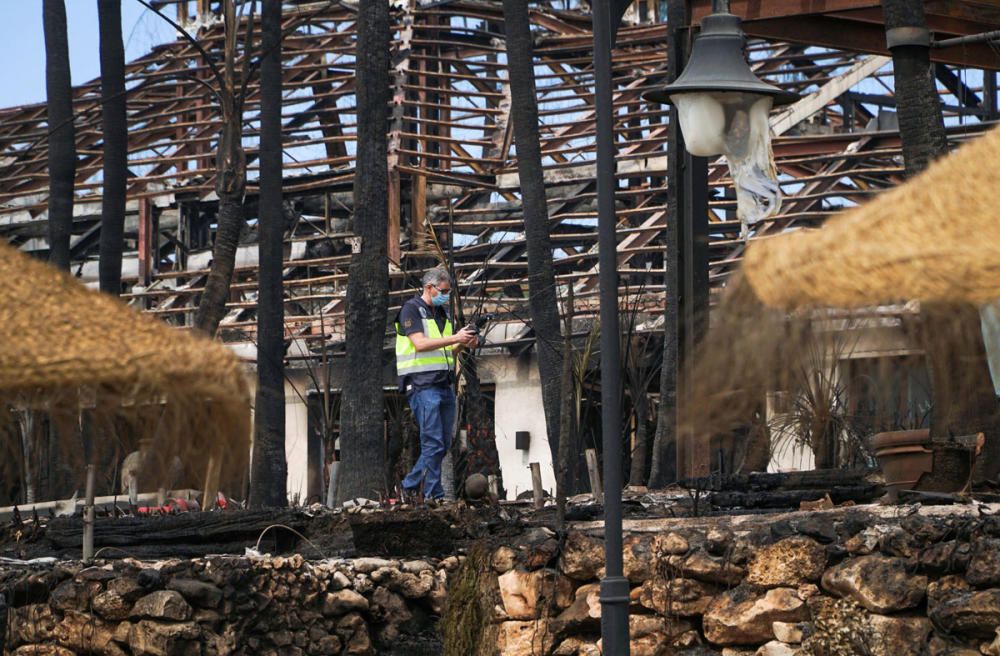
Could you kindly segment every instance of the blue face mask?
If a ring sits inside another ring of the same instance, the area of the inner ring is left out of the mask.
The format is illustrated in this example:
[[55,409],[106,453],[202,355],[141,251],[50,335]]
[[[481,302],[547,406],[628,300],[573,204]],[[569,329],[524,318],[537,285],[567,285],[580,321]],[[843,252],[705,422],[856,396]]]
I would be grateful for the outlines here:
[[443,306],[449,303],[450,298],[450,294],[442,293],[439,292],[439,294],[431,299],[434,306]]

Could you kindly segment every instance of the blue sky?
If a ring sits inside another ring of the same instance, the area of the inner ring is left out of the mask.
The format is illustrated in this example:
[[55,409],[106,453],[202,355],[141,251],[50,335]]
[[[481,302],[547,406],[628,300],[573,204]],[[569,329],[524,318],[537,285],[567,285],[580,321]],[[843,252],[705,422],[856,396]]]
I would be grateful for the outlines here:
[[[0,61],[6,62],[0,81],[0,107],[45,101],[45,69],[44,38],[42,24],[42,0],[0,0]],[[100,76],[99,50],[99,29],[97,15],[97,0],[66,0],[73,85],[77,85]],[[123,39],[126,45],[126,60],[132,60],[145,53],[155,44],[173,39],[173,31],[170,26],[135,0],[122,0]]]

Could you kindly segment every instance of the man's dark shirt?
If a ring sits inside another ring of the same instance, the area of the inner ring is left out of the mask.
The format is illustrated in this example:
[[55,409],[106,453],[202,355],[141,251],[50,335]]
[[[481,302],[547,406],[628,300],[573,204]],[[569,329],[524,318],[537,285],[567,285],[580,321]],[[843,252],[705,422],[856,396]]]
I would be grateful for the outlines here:
[[[433,317],[437,324],[439,331],[443,334],[448,317],[448,313],[445,306],[431,306],[424,302],[422,297],[418,295],[406,302],[400,310],[398,321],[403,334],[407,336],[419,332],[424,332],[423,323],[423,317]],[[421,372],[399,377],[399,387],[408,394],[421,389],[438,386],[447,386],[452,383],[453,377],[451,371],[432,371],[430,372]]]

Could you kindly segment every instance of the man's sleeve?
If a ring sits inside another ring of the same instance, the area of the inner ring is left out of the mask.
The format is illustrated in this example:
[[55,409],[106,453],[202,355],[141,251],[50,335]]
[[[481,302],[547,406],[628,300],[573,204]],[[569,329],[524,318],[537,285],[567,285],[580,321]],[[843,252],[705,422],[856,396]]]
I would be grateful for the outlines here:
[[405,303],[400,312],[400,322],[402,331],[404,335],[408,336],[414,333],[423,332],[423,323],[418,308],[415,307],[413,303]]

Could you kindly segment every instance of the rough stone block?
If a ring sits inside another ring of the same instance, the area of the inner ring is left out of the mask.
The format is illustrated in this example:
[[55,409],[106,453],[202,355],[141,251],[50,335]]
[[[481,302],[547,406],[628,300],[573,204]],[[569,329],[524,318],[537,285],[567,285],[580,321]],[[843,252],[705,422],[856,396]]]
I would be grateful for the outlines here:
[[781,540],[758,551],[750,563],[746,582],[767,587],[793,587],[807,582],[820,580],[826,565],[826,551],[819,543],[808,537],[797,536]]
[[499,590],[506,614],[512,619],[535,619],[553,610],[570,605],[572,587],[568,579],[554,570],[544,569],[527,572],[515,569],[498,577]]
[[369,602],[364,596],[350,589],[343,589],[326,595],[324,599],[322,612],[325,617],[343,615],[355,611],[366,611],[369,607]]
[[887,613],[905,610],[917,606],[924,598],[928,583],[926,576],[912,574],[902,559],[873,555],[846,561],[826,571],[822,579],[822,584],[825,589],[840,596],[850,597],[872,612]]
[[138,618],[161,619],[179,621],[190,619],[192,612],[192,608],[178,592],[171,590],[158,590],[139,599],[133,607],[130,616],[134,619]]
[[793,588],[778,588],[769,590],[763,595],[746,586],[739,586],[716,597],[707,609],[703,618],[703,627],[706,638],[714,644],[727,646],[742,645],[759,645],[774,639],[773,626],[774,621],[789,622],[806,621],[809,616],[809,609]]
[[690,617],[703,614],[711,602],[717,591],[713,586],[693,579],[680,578],[667,580],[657,578],[645,581],[639,589],[639,601],[642,606],[653,610],[662,615],[675,615],[681,617]]
[[223,591],[214,585],[197,580],[184,578],[173,578],[167,585],[167,589],[177,591],[191,604],[199,607],[213,609],[218,607],[223,597]]

